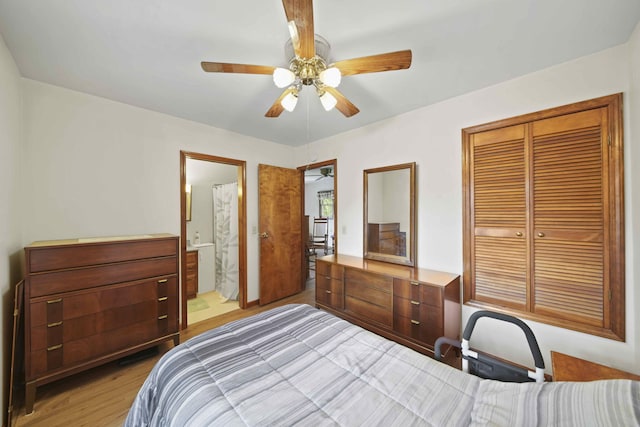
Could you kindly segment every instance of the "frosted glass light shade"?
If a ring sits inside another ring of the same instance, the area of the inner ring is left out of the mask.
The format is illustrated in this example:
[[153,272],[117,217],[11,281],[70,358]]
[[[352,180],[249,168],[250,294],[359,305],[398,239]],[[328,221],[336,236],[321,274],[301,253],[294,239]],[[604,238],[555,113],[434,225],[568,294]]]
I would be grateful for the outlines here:
[[337,101],[335,97],[326,91],[325,93],[320,96],[320,100],[322,104],[322,105],[326,111],[329,111],[334,108],[337,103]]
[[319,75],[319,79],[327,86],[332,87],[336,87],[340,84],[341,80],[341,74],[340,70],[334,67],[332,67],[322,71]]
[[282,100],[281,103],[282,107],[289,112],[291,112],[294,110],[298,100],[298,97],[292,93],[288,93]]
[[275,84],[278,88],[283,88],[288,86],[295,81],[295,74],[291,71],[287,69],[278,67],[274,71],[273,76],[273,80]]

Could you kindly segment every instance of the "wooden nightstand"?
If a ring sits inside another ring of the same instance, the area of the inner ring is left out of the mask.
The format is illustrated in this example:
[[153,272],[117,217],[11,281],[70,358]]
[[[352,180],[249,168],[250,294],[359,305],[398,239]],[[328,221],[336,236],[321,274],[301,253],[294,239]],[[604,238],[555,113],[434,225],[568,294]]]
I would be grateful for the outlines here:
[[640,375],[630,373],[568,355],[551,351],[553,375],[553,381],[591,381],[607,379],[628,379],[640,381]]

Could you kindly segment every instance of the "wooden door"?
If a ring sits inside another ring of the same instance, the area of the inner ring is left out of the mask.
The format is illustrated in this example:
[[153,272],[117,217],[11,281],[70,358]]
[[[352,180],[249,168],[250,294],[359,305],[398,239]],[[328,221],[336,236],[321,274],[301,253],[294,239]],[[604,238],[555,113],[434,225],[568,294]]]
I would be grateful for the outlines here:
[[475,286],[475,299],[482,301],[523,310],[527,307],[527,236],[526,162],[525,125],[518,125],[479,133],[472,135],[470,155],[472,198],[471,229],[473,233],[471,242],[472,280]]
[[302,272],[302,258],[304,254],[302,247],[302,180],[300,171],[297,170],[259,164],[259,226],[260,248],[260,295],[259,300],[261,305],[298,293],[302,290],[303,277]]
[[534,178],[531,190],[533,202],[533,251],[535,263],[532,300],[534,312],[598,327],[608,326],[609,316],[605,300],[609,287],[606,273],[609,269],[609,259],[605,246],[607,227],[609,220],[607,184],[608,169],[607,116],[606,108],[599,108],[534,122],[532,126],[533,152],[532,174]]

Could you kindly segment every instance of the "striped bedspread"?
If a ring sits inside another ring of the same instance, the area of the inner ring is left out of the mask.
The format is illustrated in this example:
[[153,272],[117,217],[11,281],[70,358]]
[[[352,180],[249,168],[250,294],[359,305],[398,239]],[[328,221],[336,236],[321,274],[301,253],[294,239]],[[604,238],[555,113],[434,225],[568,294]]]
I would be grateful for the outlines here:
[[308,305],[287,305],[216,328],[189,340],[166,353],[152,370],[139,392],[128,415],[125,426],[372,426],[563,425],[640,425],[640,383],[620,380],[589,383],[511,384],[481,379],[461,372]]

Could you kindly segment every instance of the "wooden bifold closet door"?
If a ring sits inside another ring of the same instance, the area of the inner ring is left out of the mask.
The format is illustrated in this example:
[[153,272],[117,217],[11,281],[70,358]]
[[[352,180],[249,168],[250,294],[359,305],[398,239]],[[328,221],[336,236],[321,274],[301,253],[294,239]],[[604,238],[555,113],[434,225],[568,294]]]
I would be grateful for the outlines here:
[[619,95],[586,102],[586,108],[581,109],[579,104],[503,121],[494,127],[490,124],[463,130],[465,215],[465,268],[464,277],[465,301],[473,305],[500,310],[536,320],[616,339],[624,339],[624,265],[622,179],[622,143],[619,117]]

